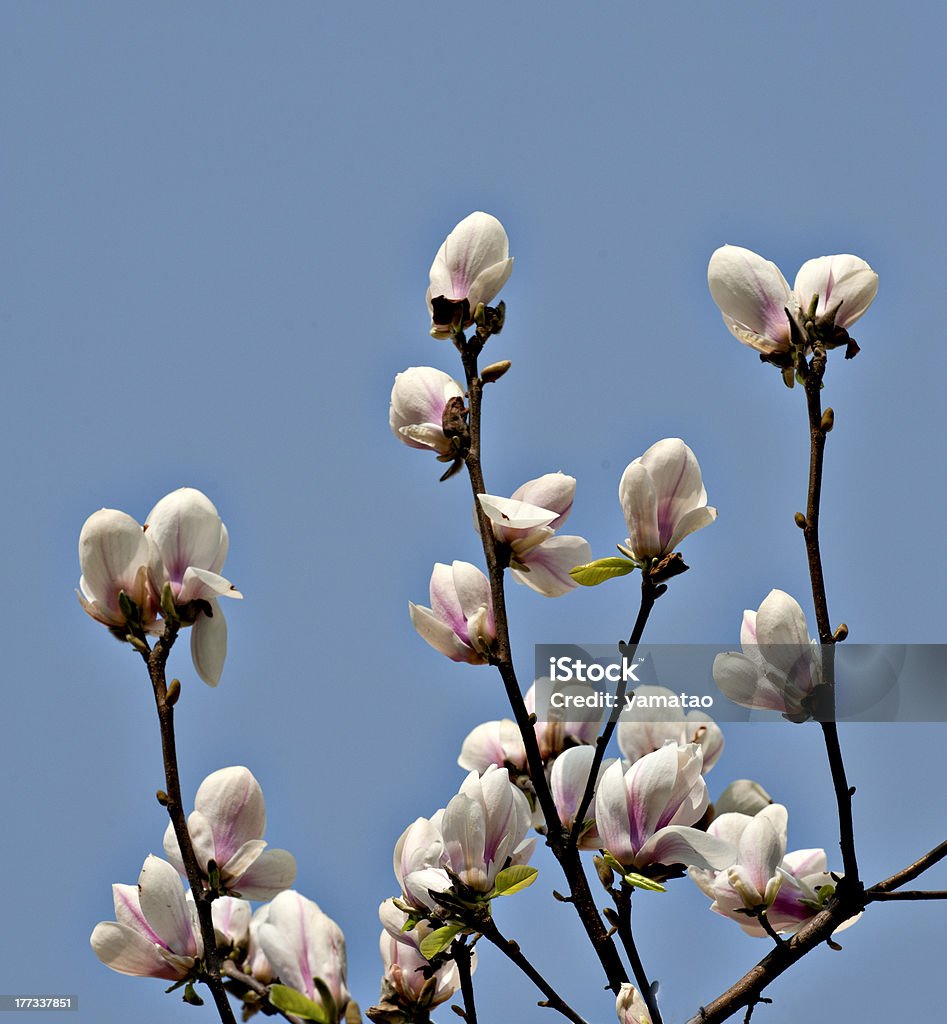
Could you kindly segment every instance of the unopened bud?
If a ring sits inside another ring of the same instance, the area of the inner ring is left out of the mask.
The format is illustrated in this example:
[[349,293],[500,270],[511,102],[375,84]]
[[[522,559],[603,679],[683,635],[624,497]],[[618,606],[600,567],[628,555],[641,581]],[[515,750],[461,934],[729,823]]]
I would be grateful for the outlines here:
[[592,859],[599,878],[606,890],[611,887],[614,881],[614,873],[612,867],[607,863],[603,857],[597,855]]
[[834,423],[834,411],[830,406],[824,410],[821,420],[820,427],[822,433],[828,433],[833,429]]
[[834,632],[833,637],[836,642],[843,642],[849,636],[849,629],[846,623],[841,623]]
[[796,512],[794,515],[794,522],[800,529],[805,530],[808,525],[806,517],[802,512]]
[[180,696],[181,690],[180,680],[174,677],[168,686],[165,701],[168,706],[174,706],[177,702]]
[[511,362],[508,360],[501,360],[486,367],[481,371],[480,376],[483,383],[491,383],[500,379],[511,368]]
[[159,804],[166,807],[168,803],[168,794],[163,790],[160,789],[156,791],[156,798]]

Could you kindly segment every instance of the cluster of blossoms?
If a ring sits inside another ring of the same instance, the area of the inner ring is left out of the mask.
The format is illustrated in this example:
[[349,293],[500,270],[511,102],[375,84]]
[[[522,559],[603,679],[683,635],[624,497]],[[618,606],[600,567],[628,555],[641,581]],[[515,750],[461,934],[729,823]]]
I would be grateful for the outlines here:
[[[290,888],[296,877],[295,858],[285,850],[265,850],[265,801],[258,782],[246,767],[236,766],[218,770],[201,782],[187,825],[205,892],[214,896],[211,907],[218,957],[231,962],[242,974],[265,986],[278,981],[320,1005],[331,1024],[340,1020],[350,997],[345,984],[345,947],[341,929],[315,904]],[[182,986],[199,979],[205,952],[193,894],[185,891],[182,878],[186,873],[176,838],[170,827],[163,841],[167,860],[148,855],[136,885],[113,885],[115,920],[98,924],[91,935],[91,946],[102,962],[119,973],[165,979]],[[236,982],[233,989],[253,1007],[259,1001],[253,990]],[[249,901],[270,900],[252,913]]]
[[219,682],[226,655],[227,627],[217,599],[221,597],[243,597],[221,573],[228,550],[228,533],[213,503],[201,491],[183,487],[160,499],[146,518],[144,526],[122,511],[102,508],[86,520],[79,538],[80,582],[77,595],[85,611],[123,640],[140,641],[148,634],[161,635],[168,617],[191,627],[191,652],[195,668],[200,678],[213,687]]

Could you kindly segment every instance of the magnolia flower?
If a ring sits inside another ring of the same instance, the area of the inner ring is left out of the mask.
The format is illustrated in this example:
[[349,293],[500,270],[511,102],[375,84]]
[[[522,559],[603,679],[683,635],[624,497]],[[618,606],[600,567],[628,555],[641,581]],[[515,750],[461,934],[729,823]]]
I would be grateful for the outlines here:
[[737,812],[749,815],[753,815],[774,802],[769,793],[757,782],[747,779],[737,779],[729,784],[714,804],[716,815],[721,815],[732,812]]
[[623,983],[616,1000],[616,1010],[619,1024],[652,1024],[652,1020],[645,1002],[638,990],[629,983]]
[[626,554],[640,562],[661,558],[672,553],[683,538],[713,522],[717,515],[716,509],[707,505],[707,495],[702,483],[700,467],[692,451],[680,438],[660,440],[626,468],[620,481],[619,496],[629,533]]
[[122,974],[177,981],[191,976],[203,951],[194,905],[186,900],[183,885],[176,870],[165,861],[150,854],[145,861],[136,886],[117,884],[112,886],[116,921],[98,923],[90,939],[94,952],[105,965]]
[[[460,979],[456,964],[449,960],[436,971],[430,972],[430,963],[420,952],[420,943],[435,929],[423,921],[408,931],[403,930],[409,916],[396,907],[390,898],[380,905],[379,915],[383,928],[380,939],[380,952],[384,967],[382,986],[382,1000],[404,1007],[418,1007],[430,1009],[447,1001],[460,987]],[[471,974],[476,968],[476,951],[471,953]]]
[[450,399],[463,399],[464,391],[460,384],[446,373],[432,367],[412,367],[396,375],[391,394],[389,421],[393,433],[409,447],[432,450],[441,455],[453,455],[454,451],[450,439],[444,434],[443,421],[445,409]]
[[436,905],[429,892],[443,892],[450,888],[451,882],[444,868],[448,860],[439,826],[442,812],[438,812],[432,819],[418,817],[400,836],[394,849],[393,868],[406,903],[418,910],[436,909]]
[[[509,257],[508,237],[500,221],[485,212],[474,212],[456,225],[438,251],[430,270],[430,283],[426,298],[432,321],[431,335],[437,338],[451,337],[453,323],[459,315],[461,327],[469,326],[479,303],[489,304],[500,291],[512,272],[513,259]],[[466,313],[460,308],[466,299],[467,305]]]
[[531,813],[527,799],[519,789],[510,782],[506,769],[489,766],[482,777],[472,771],[445,809],[439,823],[445,854],[445,867],[465,885],[478,892],[487,893],[492,892],[497,874],[506,867],[526,864],[532,854],[536,839],[525,839],[531,825]]
[[147,517],[145,528],[160,553],[173,602],[177,607],[200,601],[196,607],[191,636],[191,650],[194,667],[203,681],[215,687],[219,681],[226,655],[227,637],[226,623],[217,603],[217,597],[241,598],[242,594],[227,580],[219,575],[228,551],[228,533],[213,504],[203,493],[192,488],[180,488],[160,500]]
[[866,262],[853,255],[826,256],[807,261],[798,272],[793,291],[776,265],[747,249],[726,244],[713,253],[708,268],[708,281],[712,297],[722,314],[726,326],[737,339],[767,356],[791,351],[790,315],[800,326],[813,298],[817,295],[816,321],[831,325],[844,331],[864,314],[877,293],[878,277]]
[[[251,905],[243,899],[229,896],[223,896],[215,899],[211,905],[216,941],[218,949],[226,950],[233,954],[235,959],[237,954],[247,950],[249,939],[249,931],[251,919]],[[188,900],[192,902],[193,898],[189,892]]]
[[572,508],[576,484],[575,478],[558,472],[546,474],[519,487],[509,499],[485,494],[478,495],[478,501],[491,522],[496,540],[510,547],[510,566],[513,578],[547,597],[561,596],[577,586],[568,571],[591,560],[591,548],[584,538],[576,536],[554,536],[555,532],[566,520]]
[[[281,983],[301,993],[324,1008],[331,1021],[341,1017],[351,997],[346,986],[346,957],[344,936],[338,925],[320,910],[317,904],[292,889],[279,894],[266,907],[257,928],[257,938],[263,954]],[[314,979],[322,981],[335,1006],[326,1007],[321,988],[314,984]]]
[[146,632],[158,633],[161,629],[156,625],[160,609],[160,594],[163,577],[160,555],[152,539],[132,517],[118,510],[101,509],[86,520],[79,537],[79,555],[81,574],[77,595],[84,610],[93,618],[125,636],[127,619],[120,597],[122,593],[137,606],[139,623]]
[[[710,907],[715,912],[736,921],[746,934],[761,937],[767,934],[758,917],[744,911],[765,908],[767,921],[776,932],[793,932],[819,912],[829,894],[834,892],[837,878],[828,873],[825,850],[813,849],[785,853],[787,816],[785,807],[772,803],[752,816],[739,813],[723,813],[709,825],[708,833],[729,843],[736,852],[734,864],[716,872],[691,868],[690,875],[700,889],[714,901]],[[857,920],[857,916],[843,923],[836,931],[846,929]]]
[[[550,789],[561,823],[569,829],[573,827],[578,809],[585,792],[596,750],[594,746],[578,746],[567,749],[557,756],[552,766],[550,777]],[[586,811],[587,827],[580,833],[578,845],[579,849],[594,850],[600,849],[603,845],[592,816],[595,806],[595,792],[604,772],[614,763],[615,759],[605,759],[599,767],[592,801]]]
[[440,563],[435,564],[430,583],[431,609],[408,602],[411,620],[417,631],[430,645],[453,661],[474,664],[486,664],[496,635],[492,601],[489,583],[481,571],[471,564],[463,561],[454,561],[451,566]]
[[736,911],[765,909],[772,905],[783,881],[778,869],[786,853],[788,813],[783,805],[771,804],[752,817],[736,813],[724,814],[714,820],[708,828],[708,833],[723,839],[735,847],[737,854],[734,864],[717,873],[710,889],[715,901],[711,908],[726,916],[747,918],[745,914],[737,916]]
[[669,744],[656,751],[647,754],[626,770],[621,761],[613,764],[599,778],[595,804],[595,820],[604,848],[626,868],[639,869],[653,864],[668,865],[682,864],[703,867],[721,867],[734,863],[734,850],[729,844],[689,826],[700,819],[708,804],[708,793],[701,773],[702,755],[700,748],[692,744],[682,748]]
[[[633,763],[646,754],[659,749],[668,742],[682,746],[693,743],[700,747],[703,754],[702,773],[706,775],[721,756],[724,744],[723,732],[710,717],[699,711],[684,712],[680,707],[636,707],[622,712],[617,729],[618,746],[626,760]],[[673,697],[672,691],[660,686],[640,685],[634,689],[635,697]]]
[[273,981],[275,976],[271,965],[265,955],[259,942],[259,929],[261,925],[267,918],[269,911],[269,903],[260,906],[252,915],[249,924],[249,934],[245,960],[241,967],[242,971],[263,984],[269,984]]
[[475,727],[464,740],[457,764],[468,771],[474,770],[481,774],[491,765],[510,768],[523,773],[527,767],[526,751],[518,727],[512,719],[503,719],[483,723]]
[[748,708],[778,711],[791,720],[802,721],[811,716],[805,704],[813,691],[822,682],[820,646],[809,637],[804,613],[798,603],[782,590],[773,589],[756,612],[745,610],[741,631],[742,653],[730,652],[717,654],[713,667],[714,679],[721,691],[734,702]]
[[[266,824],[265,803],[261,787],[248,768],[240,766],[219,769],[203,780],[195,797],[195,809],[188,819],[188,828],[198,865],[206,878],[209,874],[209,864],[212,860],[218,868],[220,889],[248,899],[259,900],[270,898],[292,885],[296,874],[296,864],[293,855],[283,850],[264,850],[267,844],[262,838]],[[169,860],[182,875],[186,873],[173,827],[169,824],[164,837],[164,849]]]

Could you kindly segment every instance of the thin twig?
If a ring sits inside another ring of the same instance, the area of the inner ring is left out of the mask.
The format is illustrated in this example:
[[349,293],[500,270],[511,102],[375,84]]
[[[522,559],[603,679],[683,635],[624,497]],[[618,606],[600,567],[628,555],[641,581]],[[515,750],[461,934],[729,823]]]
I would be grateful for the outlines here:
[[912,881],[935,864],[947,857],[947,841],[944,841],[906,867],[871,887],[867,894],[875,894],[892,892],[908,882]]
[[617,933],[631,965],[635,980],[648,1009],[653,1024],[664,1024],[657,1004],[652,983],[646,972],[634,939],[631,917],[632,907],[632,890],[623,884],[620,890],[610,890],[617,910]]
[[451,948],[451,955],[457,967],[460,982],[466,1020],[468,1024],[477,1024],[477,1020],[471,972],[471,951],[466,942],[465,937],[454,941]]
[[491,919],[478,925],[483,937],[507,956],[536,986],[547,999],[541,1004],[557,1011],[575,1024],[586,1024],[585,1020],[570,1006],[563,999],[553,987],[526,958],[515,941],[506,939],[500,932]]
[[462,357],[467,387],[469,409],[468,422],[469,444],[465,458],[490,586],[496,632],[496,645],[491,660],[500,673],[511,708],[525,748],[529,773],[546,825],[547,843],[560,864],[570,887],[570,897],[603,968],[610,988],[617,994],[628,978],[616,948],[599,915],[578,852],[560,821],[547,779],[533,724],[527,711],[513,665],[504,590],[504,566],[500,561],[492,525],[476,496],[486,492],[480,457],[481,440],[480,432],[483,385],[478,372],[478,356],[485,339],[476,333],[469,341],[461,334],[455,340]]
[[866,902],[905,900],[903,901],[918,901],[947,899],[947,890],[936,891],[910,890],[904,890],[895,892],[866,893]]
[[174,706],[167,700],[166,663],[179,629],[179,623],[169,619],[162,635],[150,650],[141,650],[151,679],[160,728],[166,788],[166,806],[173,828],[196,907],[203,945],[203,968],[202,979],[210,990],[222,1024],[237,1024],[222,981],[211,908],[215,894],[205,888],[188,829],[183,804],[177,760],[174,727]]

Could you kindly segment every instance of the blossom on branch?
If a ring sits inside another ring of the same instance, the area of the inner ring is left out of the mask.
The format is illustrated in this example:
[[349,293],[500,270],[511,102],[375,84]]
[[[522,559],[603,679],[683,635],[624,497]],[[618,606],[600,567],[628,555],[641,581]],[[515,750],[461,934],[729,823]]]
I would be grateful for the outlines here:
[[432,322],[431,335],[436,338],[449,338],[456,329],[465,329],[471,322],[479,304],[489,305],[511,275],[513,260],[509,255],[508,237],[500,221],[485,212],[474,212],[457,224],[440,247],[430,268],[430,282],[426,299]]
[[779,711],[790,720],[800,722],[810,717],[809,700],[822,681],[821,650],[818,642],[809,637],[805,616],[798,602],[785,592],[774,588],[766,597],[757,611],[745,610],[741,631],[741,645],[744,653],[730,652],[718,654],[714,660],[713,673],[716,684],[729,699],[742,706],[754,709]]
[[768,357],[789,353],[793,347],[790,319],[802,330],[810,313],[828,348],[841,344],[852,344],[846,330],[865,313],[877,293],[878,276],[864,260],[849,254],[820,257],[807,261],[798,272],[793,290],[776,265],[748,249],[726,244],[714,252],[708,265],[708,282],[712,297],[722,314],[725,325],[738,340]]
[[528,481],[516,490],[510,498],[484,494],[477,495],[480,506],[491,522],[496,540],[509,548],[511,572],[514,578],[544,596],[553,597],[560,596],[575,588],[577,584],[570,575],[570,570],[591,560],[591,548],[584,538],[576,536],[555,536],[555,532],[567,519],[573,505],[576,483],[575,477],[556,472]]
[[652,1024],[652,1020],[646,1004],[639,991],[629,983],[623,983],[616,1000],[616,1011],[619,1024]]
[[613,763],[599,779],[595,803],[595,820],[604,848],[627,869],[635,870],[654,865],[685,865],[720,868],[734,862],[732,845],[689,826],[701,819],[709,801],[706,786],[701,774],[702,752],[694,743],[683,747],[668,744],[646,755],[627,768],[620,762]]
[[84,610],[92,617],[124,638],[129,626],[139,626],[145,633],[160,633],[161,629],[158,620],[163,573],[160,555],[152,539],[132,517],[119,510],[101,509],[86,520],[79,537],[79,556],[81,575],[77,595]]
[[[268,899],[291,886],[296,876],[296,864],[293,855],[283,849],[265,850],[267,844],[263,839],[266,823],[265,802],[260,784],[246,767],[236,766],[218,770],[203,780],[195,795],[195,809],[188,818],[188,828],[198,865],[205,879],[211,878],[212,872],[216,874],[215,883],[219,891],[254,900]],[[173,827],[169,823],[164,838],[164,850],[169,860],[183,876],[186,872]]]
[[[677,745],[697,744],[702,750],[702,774],[706,775],[718,760],[723,750],[724,740],[722,730],[708,715],[700,711],[686,712],[678,706],[645,706],[641,704],[621,713],[617,730],[618,745],[625,759],[633,763],[646,754],[662,748],[669,741]],[[634,691],[636,698],[648,700],[656,697],[673,698],[673,692],[664,687],[649,685],[636,685]]]
[[176,981],[191,977],[203,952],[195,905],[186,899],[183,885],[177,871],[165,861],[150,854],[142,867],[137,886],[118,884],[112,885],[116,921],[98,923],[90,939],[94,952],[105,965],[118,973]]
[[192,622],[191,645],[192,660],[200,678],[211,686],[217,686],[226,656],[227,627],[217,599],[221,597],[241,598],[242,594],[226,579],[220,575],[228,550],[228,533],[213,503],[201,491],[185,487],[168,494],[155,505],[146,520],[145,529],[160,553],[175,608],[181,610],[187,622]]
[[659,441],[626,467],[620,482],[619,497],[628,529],[625,554],[639,562],[660,559],[672,553],[683,538],[713,522],[717,515],[716,509],[708,506],[699,465],[693,452],[679,437]]
[[474,664],[487,664],[496,636],[496,629],[489,583],[483,573],[469,562],[455,561],[449,566],[442,563],[435,564],[430,583],[431,608],[408,603],[411,621],[417,631],[430,645],[453,661]]
[[452,399],[464,399],[464,388],[448,374],[432,367],[411,367],[397,375],[391,393],[389,421],[392,432],[409,447],[431,450],[442,456],[455,454],[455,448],[444,430],[444,413]]

